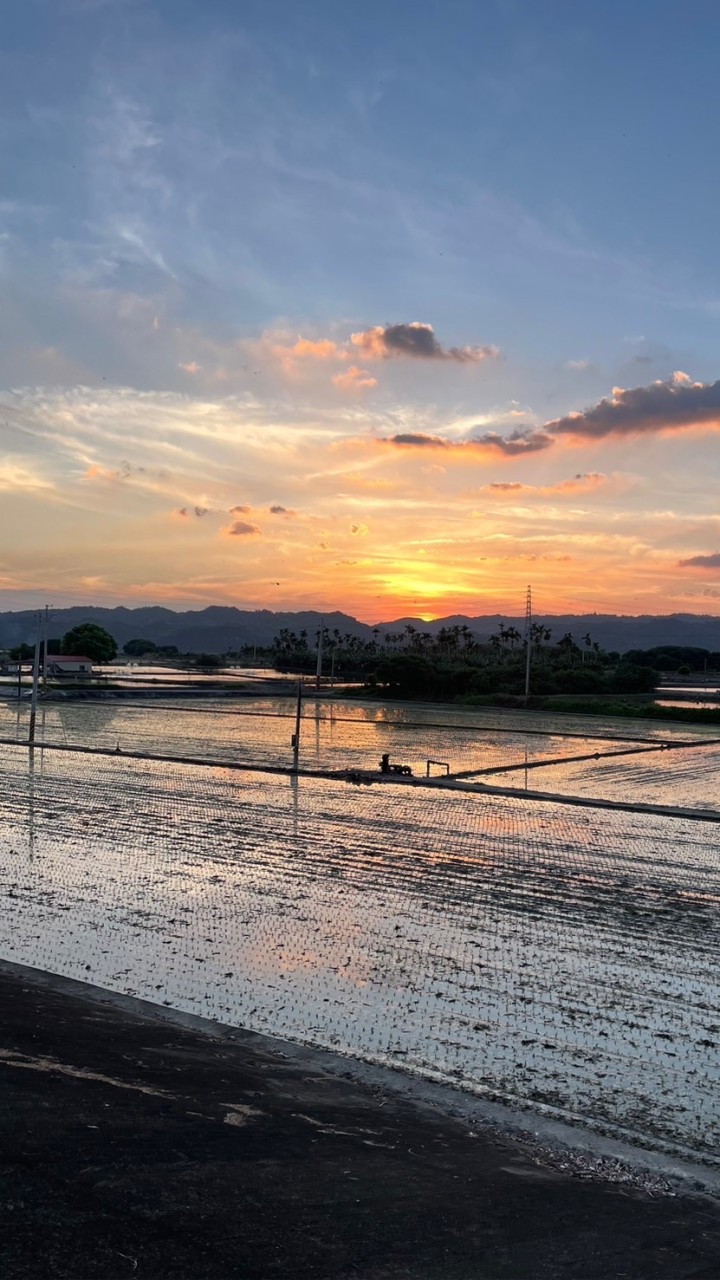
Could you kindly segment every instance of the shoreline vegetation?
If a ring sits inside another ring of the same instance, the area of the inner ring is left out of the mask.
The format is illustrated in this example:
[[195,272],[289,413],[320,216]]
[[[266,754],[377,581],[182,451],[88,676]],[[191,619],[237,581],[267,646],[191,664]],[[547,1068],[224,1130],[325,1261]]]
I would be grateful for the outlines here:
[[[589,633],[577,638],[569,631],[556,640],[542,623],[533,623],[524,637],[515,626],[501,623],[496,633],[481,641],[465,626],[444,627],[434,636],[409,624],[400,632],[374,632],[371,641],[324,627],[313,632],[281,629],[270,647],[247,646],[226,654],[186,654],[139,639],[124,644],[124,661],[168,667],[187,673],[188,683],[182,686],[183,694],[246,694],[254,691],[252,678],[229,680],[225,669],[234,663],[265,667],[287,677],[288,682],[319,675],[319,688],[345,698],[378,699],[561,714],[664,720],[700,724],[720,724],[720,707],[694,707],[688,683],[695,679],[696,696],[701,697],[700,681],[719,683],[720,653],[687,646],[665,646],[625,652],[605,652]],[[53,642],[63,654],[83,650],[97,664],[112,662],[118,651],[113,637],[95,624],[88,624]],[[67,681],[44,692],[45,698],[82,698],[131,696],[140,692],[103,675],[101,684]],[[679,696],[689,700],[685,706],[660,706],[657,701],[660,683],[674,677],[684,686]],[[162,678],[145,675],[143,692],[159,694]],[[10,653],[11,659],[28,661],[27,645]],[[274,693],[288,693],[276,676]],[[191,682],[193,671],[203,678],[203,685]]]

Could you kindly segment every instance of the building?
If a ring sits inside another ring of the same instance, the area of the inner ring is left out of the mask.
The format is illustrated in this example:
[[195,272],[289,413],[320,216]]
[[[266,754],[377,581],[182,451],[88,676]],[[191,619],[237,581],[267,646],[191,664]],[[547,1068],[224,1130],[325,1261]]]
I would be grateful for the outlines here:
[[45,673],[48,677],[67,677],[86,678],[91,676],[93,671],[92,659],[84,656],[48,654]]

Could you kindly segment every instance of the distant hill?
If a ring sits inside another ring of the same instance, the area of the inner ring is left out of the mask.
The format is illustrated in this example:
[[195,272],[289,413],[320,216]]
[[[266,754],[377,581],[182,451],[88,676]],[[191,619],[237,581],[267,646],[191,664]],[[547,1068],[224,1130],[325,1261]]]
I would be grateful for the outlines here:
[[[55,638],[83,622],[95,622],[112,634],[120,647],[133,638],[149,639],[159,645],[177,645],[182,652],[223,652],[247,644],[268,645],[282,627],[314,635],[322,615],[328,629],[372,639],[374,628],[340,611],[321,615],[319,611],[285,612],[240,610],[234,607],[214,606],[195,611],[176,611],[157,606],[138,608],[81,606],[51,610],[50,635]],[[665,645],[691,645],[720,651],[720,618],[708,615],[685,614],[629,616],[584,614],[580,615],[538,615],[536,620],[551,628],[554,641],[570,630],[577,641],[588,632],[603,649],[621,651]],[[380,634],[403,631],[407,624],[434,635],[444,626],[465,625],[481,640],[488,638],[502,622],[524,628],[524,618],[496,614],[475,616],[454,615],[427,623],[418,618],[409,617],[376,624]],[[0,612],[0,649],[35,640],[35,611]]]
[[[150,640],[159,645],[175,645],[183,652],[223,652],[248,644],[268,645],[283,627],[315,633],[322,614],[311,611],[300,613],[240,610],[233,607],[213,606],[197,611],[180,612],[157,606],[129,609],[124,607],[110,608],[77,606],[66,609],[53,609],[50,615],[49,634],[57,638],[80,623],[93,622],[103,627],[114,637],[120,648],[128,641],[135,638]],[[36,624],[35,611],[0,612],[0,647],[5,648],[34,640]],[[323,615],[327,627],[356,635],[371,636],[371,629],[348,615],[337,612]]]

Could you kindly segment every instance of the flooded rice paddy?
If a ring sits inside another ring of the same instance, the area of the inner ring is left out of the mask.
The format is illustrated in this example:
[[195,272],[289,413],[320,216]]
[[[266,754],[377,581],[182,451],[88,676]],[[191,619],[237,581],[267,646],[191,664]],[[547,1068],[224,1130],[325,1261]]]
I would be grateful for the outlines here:
[[[634,771],[644,768],[652,780],[653,802],[670,805],[699,804],[697,798],[686,799],[685,779],[701,776],[712,808],[720,794],[720,758],[716,747],[717,733],[700,726],[464,709],[412,704],[357,703],[307,700],[302,711],[300,768],[328,770],[377,769],[381,754],[389,752],[393,761],[409,764],[416,776],[425,775],[428,759],[446,764],[452,774],[465,774],[526,790],[525,766],[528,789],[608,797],[603,773],[594,756],[615,763],[615,780],[630,776],[628,786],[620,785],[618,799],[646,799],[644,785],[635,793]],[[291,738],[295,725],[295,702],[291,698],[193,699],[45,703],[38,709],[37,742],[141,751],[164,756],[285,767],[292,764]],[[18,703],[0,699],[0,737],[27,739],[28,702]],[[669,767],[661,752],[664,743],[673,745],[691,742],[677,777]],[[591,760],[568,771],[563,762],[590,756]],[[438,762],[430,770],[435,774],[444,771]],[[533,767],[543,761],[554,763],[537,770]],[[592,789],[597,776],[598,792]]]
[[[42,750],[2,745],[0,762],[0,955],[243,1027],[320,1045],[559,1112],[711,1159],[719,1154],[720,977],[720,825],[642,813],[580,809],[524,797],[498,797],[387,786],[367,788],[336,781]],[[430,713],[406,710],[402,729],[368,721],[382,712],[361,707],[331,728],[323,707],[315,741],[313,723],[303,725],[303,758],[373,763],[382,749],[421,765],[429,753],[465,768],[529,751],[542,760],[595,747],[596,732],[568,741],[550,724],[531,743],[513,721],[459,720],[463,730],[431,728]],[[267,716],[202,715],[194,710],[71,705],[45,708],[45,734],[114,744],[177,747],[287,760],[290,722]],[[660,750],[629,758],[634,769],[682,757]],[[658,726],[643,727],[640,736],[652,745]],[[607,735],[612,749],[629,744]]]

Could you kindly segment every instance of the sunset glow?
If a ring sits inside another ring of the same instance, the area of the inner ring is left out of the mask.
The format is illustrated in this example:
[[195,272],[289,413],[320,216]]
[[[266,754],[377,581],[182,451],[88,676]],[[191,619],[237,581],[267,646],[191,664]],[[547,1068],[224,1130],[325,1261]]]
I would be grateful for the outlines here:
[[[718,274],[712,218],[699,212],[690,238],[667,203],[663,165],[648,162],[654,139],[673,130],[678,155],[712,143],[702,97],[674,96],[638,55],[647,33],[629,19],[621,51],[614,36],[620,3],[554,23],[531,5],[483,8],[419,6],[411,58],[399,15],[371,5],[363,23],[340,7],[331,18],[317,6],[235,6],[220,0],[170,11],[160,4],[73,4],[36,24],[29,7],[13,15],[8,47],[34,47],[35,59],[18,58],[2,89],[8,118],[0,238],[5,303],[0,358],[0,584],[6,609],[57,603],[343,609],[365,620],[519,611],[529,581],[544,612],[720,612]],[[714,210],[715,173],[698,163],[688,202]],[[611,53],[614,101],[600,123],[596,105]],[[658,37],[682,41],[667,5],[658,6]],[[689,74],[699,85],[706,54],[695,44]],[[367,30],[382,14],[382,49]],[[611,196],[599,174],[615,174]]]

